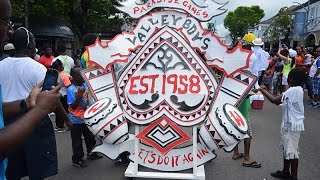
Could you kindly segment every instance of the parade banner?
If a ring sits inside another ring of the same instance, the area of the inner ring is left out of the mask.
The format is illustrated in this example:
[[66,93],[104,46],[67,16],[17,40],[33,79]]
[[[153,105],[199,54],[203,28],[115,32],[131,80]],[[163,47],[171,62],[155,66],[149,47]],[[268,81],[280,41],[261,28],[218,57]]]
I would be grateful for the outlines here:
[[305,33],[306,19],[306,12],[295,12],[294,27],[294,34],[297,36],[304,36],[306,32]]
[[119,10],[128,14],[134,18],[140,18],[152,10],[156,8],[169,8],[182,10],[186,12],[195,18],[200,21],[210,21],[213,17],[217,16],[226,12],[226,9],[222,8],[228,3],[219,3],[215,1],[207,0],[194,0],[190,1],[184,0],[131,0],[118,3],[122,6],[114,6]]
[[[126,177],[159,178],[169,178],[173,176],[182,179],[204,179],[204,164],[216,157],[213,151],[222,149],[229,153],[242,139],[250,137],[250,124],[242,115],[236,107],[245,98],[256,82],[257,78],[247,71],[243,71],[249,66],[249,60],[252,52],[241,48],[241,44],[231,50],[221,42],[218,36],[205,30],[199,21],[206,21],[221,13],[223,5],[207,0],[200,1],[186,0],[139,0],[121,2],[117,8],[135,18],[140,18],[135,28],[129,33],[125,32],[116,36],[104,46],[97,40],[95,44],[88,47],[89,60],[99,67],[81,72],[96,101],[85,111],[85,122],[89,129],[104,143],[94,148],[93,152],[100,152],[112,159],[122,159],[116,154],[130,153],[130,163],[125,173]],[[164,171],[168,173],[150,172],[139,172],[139,165],[158,171]],[[216,68],[223,73],[222,78],[218,80],[211,68]],[[193,168],[194,174],[173,173]],[[134,133],[128,129],[128,122],[134,126]],[[152,10],[161,7],[166,9],[148,13]]]

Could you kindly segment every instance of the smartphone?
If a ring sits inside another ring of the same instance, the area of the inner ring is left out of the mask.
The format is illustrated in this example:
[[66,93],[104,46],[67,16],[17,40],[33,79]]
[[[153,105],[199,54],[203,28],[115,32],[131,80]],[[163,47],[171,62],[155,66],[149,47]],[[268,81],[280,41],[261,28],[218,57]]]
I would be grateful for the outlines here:
[[57,70],[53,69],[48,69],[46,73],[46,74],[43,85],[42,90],[43,91],[48,90],[48,91],[52,90],[52,86],[56,86],[57,85],[58,75],[59,75]]

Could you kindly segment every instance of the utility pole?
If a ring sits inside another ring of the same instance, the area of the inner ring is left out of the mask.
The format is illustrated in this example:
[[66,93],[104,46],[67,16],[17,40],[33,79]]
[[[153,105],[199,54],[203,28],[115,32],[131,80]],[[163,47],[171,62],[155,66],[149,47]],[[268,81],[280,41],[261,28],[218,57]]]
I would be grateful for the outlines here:
[[308,0],[307,9],[305,6],[298,2],[292,2],[298,4],[306,11],[306,15],[305,26],[304,35],[302,43],[305,47],[306,45],[306,41],[308,33],[308,24],[310,23],[308,23],[310,8],[310,0]]
[[305,28],[306,26],[305,33],[304,43],[303,43],[306,48],[307,45],[306,44],[308,33],[308,27],[309,21],[308,23],[310,8],[310,0],[308,0],[308,5],[306,15],[306,24]]
[[24,0],[25,8],[25,28],[28,29],[29,29],[29,4],[28,0]]

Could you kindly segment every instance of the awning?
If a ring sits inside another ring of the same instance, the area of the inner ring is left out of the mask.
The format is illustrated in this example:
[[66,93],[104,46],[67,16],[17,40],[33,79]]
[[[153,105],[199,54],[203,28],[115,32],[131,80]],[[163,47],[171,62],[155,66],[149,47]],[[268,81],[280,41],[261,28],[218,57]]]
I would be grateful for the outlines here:
[[34,35],[35,36],[45,36],[58,37],[72,39],[74,38],[74,35],[72,31],[69,26],[67,26],[65,22],[62,20],[57,19],[52,17],[30,17],[29,25],[29,29]]

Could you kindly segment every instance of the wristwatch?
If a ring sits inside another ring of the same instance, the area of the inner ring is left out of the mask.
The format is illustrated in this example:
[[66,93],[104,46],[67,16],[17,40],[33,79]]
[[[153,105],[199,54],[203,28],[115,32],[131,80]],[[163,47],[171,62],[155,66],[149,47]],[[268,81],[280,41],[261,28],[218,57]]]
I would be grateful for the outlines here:
[[24,99],[20,101],[20,113],[26,113],[28,111],[27,106],[26,99]]

